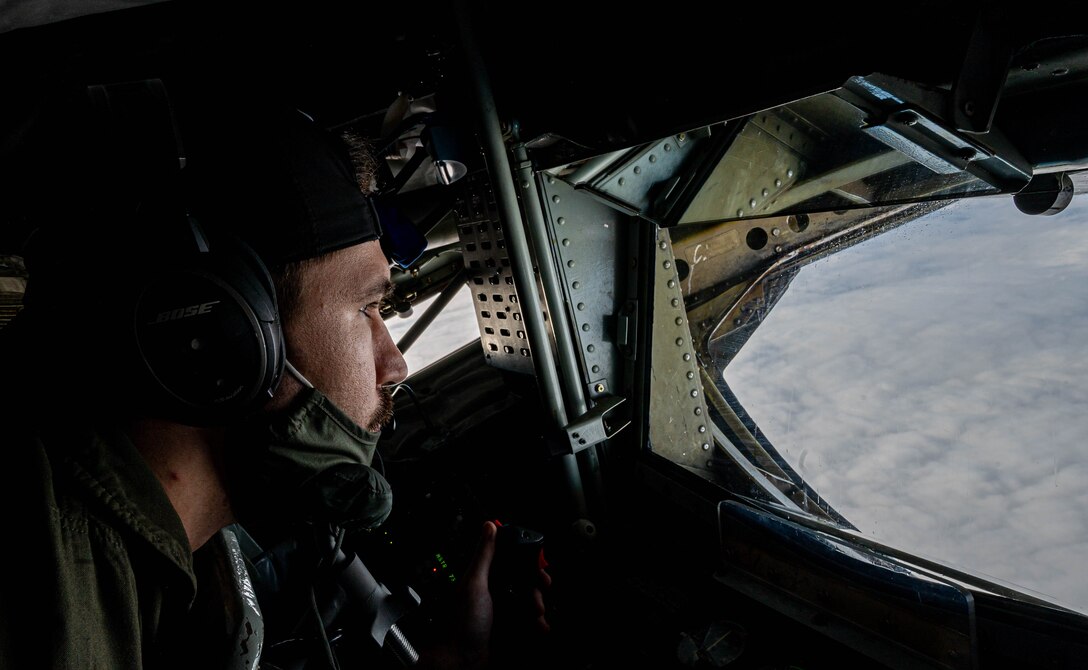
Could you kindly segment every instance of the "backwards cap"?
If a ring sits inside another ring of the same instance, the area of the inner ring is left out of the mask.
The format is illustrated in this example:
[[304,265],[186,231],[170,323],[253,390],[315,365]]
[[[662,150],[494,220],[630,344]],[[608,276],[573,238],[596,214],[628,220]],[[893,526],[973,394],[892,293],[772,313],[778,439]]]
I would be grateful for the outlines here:
[[186,169],[190,211],[206,227],[227,229],[249,244],[269,267],[318,256],[381,237],[382,231],[374,204],[361,190],[347,145],[301,111],[287,110],[247,126],[230,128],[230,135],[217,131],[202,139],[201,148]]

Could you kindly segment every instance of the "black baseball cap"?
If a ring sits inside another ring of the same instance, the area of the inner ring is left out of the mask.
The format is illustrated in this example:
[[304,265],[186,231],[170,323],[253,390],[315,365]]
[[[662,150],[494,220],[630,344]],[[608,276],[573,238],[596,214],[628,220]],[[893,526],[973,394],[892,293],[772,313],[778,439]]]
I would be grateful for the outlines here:
[[191,214],[206,228],[227,230],[249,244],[270,268],[290,262],[319,256],[353,245],[381,238],[382,230],[377,210],[360,183],[347,144],[306,113],[296,109],[267,110],[240,123],[233,122],[202,134],[190,161],[182,171],[186,203]]

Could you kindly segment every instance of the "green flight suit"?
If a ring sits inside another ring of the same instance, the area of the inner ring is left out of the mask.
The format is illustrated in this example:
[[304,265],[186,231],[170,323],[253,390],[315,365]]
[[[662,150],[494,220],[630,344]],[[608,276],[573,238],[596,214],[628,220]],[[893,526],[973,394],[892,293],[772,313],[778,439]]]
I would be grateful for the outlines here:
[[[52,428],[29,435],[26,429],[13,431],[6,427],[0,445],[3,504],[0,510],[5,548],[0,553],[0,668],[98,668],[113,670],[132,668],[257,668],[262,632],[258,610],[242,566],[235,536],[225,529],[194,554],[190,550],[184,528],[157,479],[126,436],[119,431]],[[64,424],[64,415],[57,413],[56,424]]]

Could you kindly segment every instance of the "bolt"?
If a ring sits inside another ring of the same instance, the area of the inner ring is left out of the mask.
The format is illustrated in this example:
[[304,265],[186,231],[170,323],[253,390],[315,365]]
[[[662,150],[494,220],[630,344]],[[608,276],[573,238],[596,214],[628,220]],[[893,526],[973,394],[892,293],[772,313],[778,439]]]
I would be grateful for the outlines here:
[[749,200],[749,205],[751,208],[755,208],[757,203],[757,202],[754,198]]
[[783,247],[781,245],[777,245],[774,249],[776,253],[780,253],[783,251]]
[[595,388],[596,392],[601,393],[605,392],[605,387],[603,383],[596,383]]
[[762,198],[763,197],[767,197],[769,193],[768,189],[767,188],[763,188],[761,191]]
[[698,397],[698,391],[694,389],[690,392],[691,397],[695,398]]
[[686,133],[678,133],[677,138],[678,142],[684,142],[686,139]]
[[737,211],[737,215],[738,217],[743,216],[743,209],[738,209]]
[[793,169],[788,169],[787,172],[787,176],[788,178],[792,178],[794,176],[794,172]]

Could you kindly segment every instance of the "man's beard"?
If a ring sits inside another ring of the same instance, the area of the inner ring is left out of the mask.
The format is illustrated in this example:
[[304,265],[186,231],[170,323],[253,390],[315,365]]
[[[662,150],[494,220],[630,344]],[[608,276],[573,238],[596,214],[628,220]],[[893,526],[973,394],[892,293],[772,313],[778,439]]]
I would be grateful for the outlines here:
[[366,428],[373,432],[378,432],[392,421],[394,414],[394,403],[391,389],[383,386],[379,388],[378,406],[375,410]]

